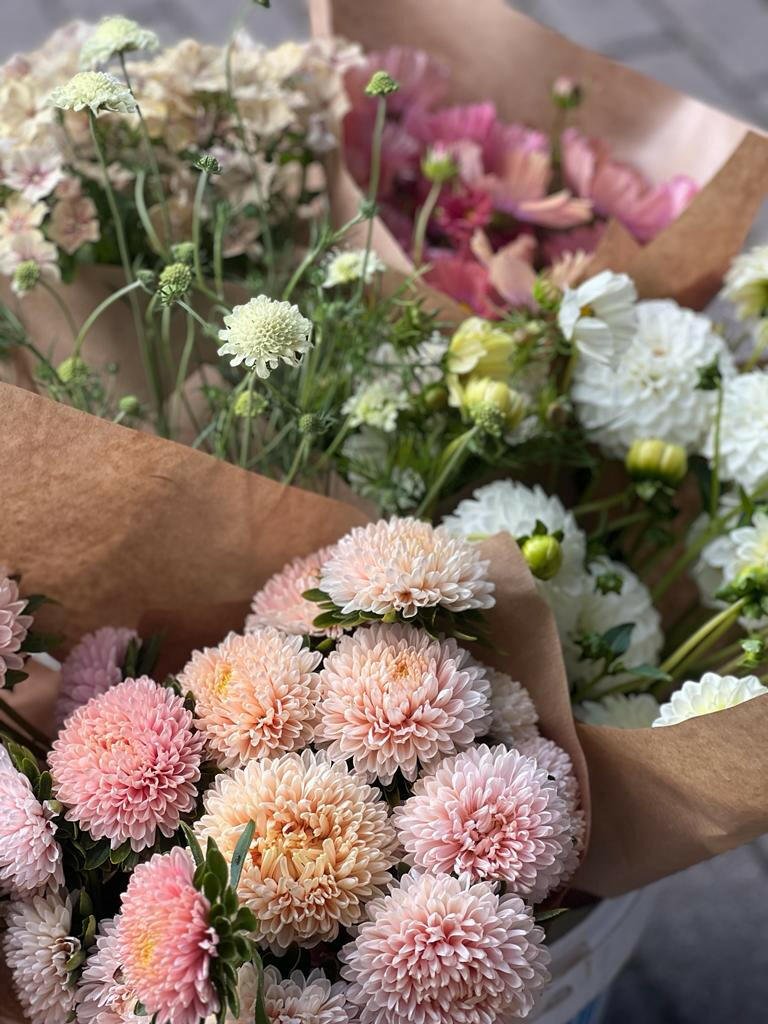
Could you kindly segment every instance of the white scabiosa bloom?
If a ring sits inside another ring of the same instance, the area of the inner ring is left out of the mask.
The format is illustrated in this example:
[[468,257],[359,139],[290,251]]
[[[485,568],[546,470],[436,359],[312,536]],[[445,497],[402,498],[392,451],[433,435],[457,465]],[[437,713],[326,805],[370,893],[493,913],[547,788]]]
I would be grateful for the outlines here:
[[473,540],[480,540],[500,532],[508,532],[515,539],[532,534],[537,522],[542,522],[550,534],[562,531],[562,564],[554,577],[548,581],[537,580],[537,586],[551,607],[561,633],[573,626],[583,582],[586,540],[573,515],[565,509],[558,497],[547,495],[540,486],[529,487],[517,481],[505,480],[492,483],[477,490],[472,497],[461,502],[452,514],[444,518],[443,525],[453,532]]
[[[650,593],[640,579],[625,565],[602,556],[591,563],[577,607],[574,625],[563,638],[563,652],[569,680],[572,684],[582,682],[594,674],[594,663],[580,659],[581,651],[577,638],[585,634],[603,634],[610,629],[626,623],[633,623],[630,645],[621,660],[628,670],[640,665],[656,665],[663,643],[663,636],[659,615],[653,604]],[[624,674],[616,674],[605,682],[610,687],[630,677]]]
[[609,694],[599,701],[586,701],[573,709],[576,718],[588,724],[609,726],[625,729],[637,729],[651,726],[659,715],[659,704],[651,694],[642,693],[638,694]]
[[574,288],[565,288],[558,316],[558,326],[567,340],[573,342],[580,353],[600,362],[609,362],[628,347],[632,340],[636,329],[636,310],[637,294],[634,282],[625,274],[616,274],[605,270]]
[[136,102],[130,90],[112,74],[96,71],[83,71],[74,75],[67,83],[53,90],[50,96],[50,103],[59,109],[77,111],[88,109],[97,117],[103,112],[134,113],[137,108]]
[[699,451],[711,426],[717,402],[717,392],[698,390],[699,371],[716,360],[724,377],[733,377],[735,370],[731,356],[721,336],[716,333],[707,318],[681,307],[671,300],[652,300],[637,304],[638,328],[633,341],[621,355],[607,363],[586,358],[576,364],[572,394],[578,419],[586,431],[608,455],[621,458],[637,438],[657,438],[684,447],[688,453]]
[[231,356],[231,366],[243,364],[248,367],[252,367],[260,378],[267,378],[280,362],[295,366],[311,347],[312,325],[310,320],[303,316],[296,305],[272,299],[265,295],[260,295],[241,305],[237,305],[224,318],[225,327],[219,331],[219,339],[225,343],[217,350],[219,355]]
[[764,686],[756,676],[748,676],[741,678],[729,675],[721,676],[714,672],[708,672],[703,675],[699,681],[686,681],[680,689],[673,693],[669,701],[661,706],[658,718],[652,723],[655,727],[675,725],[692,718],[731,708],[751,699],[768,693],[768,688]]
[[736,306],[737,315],[742,319],[764,316],[768,310],[768,245],[760,245],[735,257],[726,275],[722,295]]
[[373,427],[390,434],[396,429],[399,413],[409,407],[409,396],[395,376],[386,376],[364,384],[344,403],[342,410],[349,418],[349,426],[354,428],[363,425]]
[[66,971],[66,963],[80,948],[80,941],[71,935],[72,911],[70,898],[60,891],[48,890],[45,895],[11,903],[7,916],[7,929],[4,939],[4,951],[17,997],[29,1020],[37,1024],[65,1024],[72,1019],[75,1001],[74,977]]
[[117,55],[140,50],[154,51],[159,48],[159,37],[152,31],[141,27],[137,22],[122,16],[110,16],[102,19],[81,49],[80,64],[83,69],[94,69],[108,62]]
[[[735,481],[750,494],[768,481],[768,446],[765,442],[768,431],[768,373],[754,371],[734,377],[724,382],[723,405],[720,432],[720,473],[726,479]],[[704,447],[704,455],[711,460],[714,456],[715,440],[715,430],[713,425]]]
[[363,278],[366,284],[371,282],[376,274],[382,272],[385,268],[383,263],[374,252],[363,249],[345,251],[335,251],[330,254],[325,267],[325,278],[323,282],[323,288],[331,288],[354,283]]

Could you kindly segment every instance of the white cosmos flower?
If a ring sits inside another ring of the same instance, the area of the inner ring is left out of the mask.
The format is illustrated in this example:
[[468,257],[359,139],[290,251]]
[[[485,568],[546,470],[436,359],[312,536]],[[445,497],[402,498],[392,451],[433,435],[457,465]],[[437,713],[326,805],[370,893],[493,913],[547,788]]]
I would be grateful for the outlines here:
[[366,284],[371,282],[376,274],[381,272],[386,268],[375,252],[368,251],[366,258],[366,249],[355,249],[357,250],[339,251],[331,253],[326,265],[326,274],[323,283],[323,288],[330,288],[353,283],[361,279],[365,271],[364,279]]
[[103,112],[134,113],[137,108],[136,102],[131,92],[124,84],[111,74],[97,71],[83,71],[76,74],[65,84],[53,90],[49,99],[50,103],[57,108],[65,110],[80,111],[87,108],[97,117]]
[[636,327],[635,307],[637,296],[635,285],[626,274],[616,274],[605,270],[574,288],[566,288],[558,315],[558,325],[566,339],[573,342],[582,354],[602,362],[608,362],[626,349],[632,340]]
[[742,319],[764,316],[768,309],[768,244],[755,247],[744,253],[738,255],[734,258],[726,275],[722,295],[736,306],[737,315]]
[[[751,494],[768,482],[768,396],[768,374],[760,371],[755,371],[736,376],[724,382],[723,403],[720,432],[720,474],[726,479],[735,481]],[[705,443],[703,454],[710,459],[714,457],[715,433],[714,424]]]
[[716,360],[724,377],[733,377],[735,370],[732,358],[721,336],[715,333],[709,320],[668,300],[650,300],[637,304],[638,328],[633,341],[621,355],[606,363],[587,358],[579,360],[575,368],[572,394],[579,422],[608,455],[622,458],[634,440],[653,437],[683,446],[687,452],[699,452],[712,422],[717,402],[717,392],[698,390],[699,370]]
[[83,69],[95,69],[100,65],[108,63],[113,57],[124,53],[142,50],[154,51],[159,48],[159,37],[152,31],[141,27],[137,22],[122,16],[109,16],[102,19],[81,49],[80,64]]
[[650,727],[659,714],[659,704],[651,694],[641,693],[639,694],[610,694],[598,701],[586,701],[574,708],[574,715],[579,720],[592,725],[603,725],[626,729]]
[[768,689],[754,676],[739,678],[730,675],[721,676],[714,672],[708,672],[698,681],[686,681],[680,689],[673,693],[669,701],[661,706],[658,718],[652,724],[656,727],[674,725],[692,718],[731,708],[751,699],[768,693]]
[[267,378],[281,361],[290,365],[297,365],[301,356],[311,348],[312,322],[303,316],[296,305],[272,299],[265,295],[260,295],[241,305],[237,305],[224,318],[225,327],[219,331],[219,339],[225,343],[218,348],[218,354],[231,356],[231,365],[236,366],[243,363],[248,367],[253,367],[260,378]]

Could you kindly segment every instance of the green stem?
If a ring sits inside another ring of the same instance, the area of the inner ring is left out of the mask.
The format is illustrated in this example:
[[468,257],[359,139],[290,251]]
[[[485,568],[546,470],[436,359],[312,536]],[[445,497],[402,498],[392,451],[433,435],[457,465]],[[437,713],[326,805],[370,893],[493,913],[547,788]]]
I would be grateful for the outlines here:
[[416,513],[416,517],[424,517],[437,499],[444,484],[453,474],[465,456],[469,445],[478,432],[478,426],[473,426],[453,440],[444,453],[440,468],[433,482]]
[[721,379],[718,384],[718,392],[714,432],[714,452],[711,467],[709,513],[713,517],[717,515],[720,493],[720,480],[719,476],[720,466],[721,432],[724,392]]
[[77,327],[72,316],[71,312],[59,293],[56,289],[52,287],[48,281],[41,277],[39,282],[43,287],[51,296],[62,313],[74,338],[76,338],[78,333]]
[[170,258],[168,252],[161,241],[151,221],[146,205],[144,195],[144,185],[146,178],[146,172],[141,168],[137,174],[134,189],[134,199],[138,215],[152,248],[166,259]]
[[192,229],[194,252],[194,262],[195,276],[199,287],[206,288],[202,271],[201,248],[201,230],[202,204],[205,190],[209,176],[207,171],[201,170],[199,176],[194,197]]
[[568,358],[564,372],[559,392],[563,395],[569,394],[573,377],[579,356],[579,352],[577,346],[573,344],[572,350]]
[[439,182],[433,182],[427,197],[418,214],[415,225],[412,246],[412,256],[415,266],[421,266],[423,259],[423,253],[428,225],[438,200],[442,187]]
[[0,697],[0,712],[28,735],[35,743],[40,745],[44,752],[50,747],[51,739],[46,734],[30,723],[11,705],[4,698]]
[[75,356],[79,355],[86,337],[96,321],[107,308],[124,296],[134,291],[140,287],[140,282],[136,281],[125,285],[117,291],[111,294],[98,305],[87,318],[76,335],[73,352]]
[[358,295],[362,296],[372,244],[374,223],[380,178],[383,133],[385,125],[387,101],[385,96],[379,96],[377,103],[377,109],[372,139],[371,162],[368,195],[368,208],[366,214],[368,222],[366,237],[365,251],[360,280],[358,286]]
[[251,370],[248,376],[247,387],[247,406],[241,433],[240,457],[239,464],[242,468],[246,468],[248,464],[250,453],[250,448],[253,430],[253,425],[251,416],[253,395],[256,377],[256,370]]
[[743,366],[743,372],[748,372],[752,370],[756,367],[765,351],[768,346],[768,321],[765,317],[761,317],[762,327],[758,329],[758,339],[749,358]]
[[605,498],[596,500],[579,505],[571,509],[572,514],[577,517],[584,516],[593,513],[608,510],[618,505],[625,504],[629,496],[626,490],[622,492]]
[[310,439],[308,435],[302,436],[293,458],[289,471],[283,479],[283,482],[286,486],[291,484],[303,462],[305,457]]
[[228,219],[221,207],[218,207],[216,213],[213,241],[213,262],[215,289],[218,299],[223,302],[224,297],[223,274],[223,236]]
[[746,602],[747,598],[742,598],[713,616],[670,655],[660,666],[661,671],[671,675],[712,633],[728,627],[737,619]]

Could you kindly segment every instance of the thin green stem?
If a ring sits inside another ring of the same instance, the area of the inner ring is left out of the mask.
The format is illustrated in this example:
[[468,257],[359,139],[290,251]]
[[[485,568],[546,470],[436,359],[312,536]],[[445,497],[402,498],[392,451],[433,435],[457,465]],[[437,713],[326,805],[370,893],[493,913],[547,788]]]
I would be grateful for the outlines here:
[[726,608],[714,615],[671,654],[665,660],[660,667],[662,672],[670,674],[680,665],[714,632],[719,630],[724,626],[730,626],[738,617],[746,602],[747,598],[741,598]]
[[48,281],[41,277],[39,282],[53,299],[61,312],[74,338],[77,337],[78,331],[70,310],[59,293]]
[[243,468],[247,467],[250,455],[250,448],[253,431],[252,412],[253,398],[253,394],[256,378],[256,373],[253,368],[248,375],[246,390],[247,395],[246,414],[244,418],[241,433],[241,440],[239,465]]
[[714,427],[714,451],[711,466],[710,489],[709,509],[712,517],[717,515],[720,493],[720,471],[721,449],[721,432],[724,392],[722,379],[718,383],[718,390],[716,411]]
[[0,712],[3,714],[19,728],[25,732],[35,743],[40,745],[44,752],[49,748],[51,742],[51,738],[29,722],[9,703],[2,697],[0,697]]
[[290,467],[287,474],[283,479],[283,482],[286,486],[292,483],[303,462],[306,455],[310,439],[309,435],[303,435],[297,447]]
[[77,333],[75,339],[73,354],[78,357],[84,342],[89,332],[94,324],[107,308],[127,294],[134,291],[141,286],[139,281],[135,281],[125,285],[117,291],[111,294],[98,305],[86,319]]
[[380,96],[377,101],[377,109],[372,139],[371,162],[368,195],[368,208],[366,212],[368,223],[366,235],[365,253],[362,266],[359,284],[359,296],[363,293],[372,244],[374,223],[379,186],[381,169],[382,141],[386,118],[386,111],[387,103],[386,96]]
[[161,241],[152,223],[146,206],[144,194],[144,185],[146,178],[146,172],[142,169],[138,170],[134,187],[134,199],[138,215],[151,246],[158,253],[168,260],[168,252],[166,247]]
[[570,391],[572,380],[579,357],[579,350],[575,343],[574,343],[563,373],[563,378],[560,387],[560,393],[563,395],[568,395]]
[[420,209],[415,223],[412,246],[412,258],[415,266],[421,266],[423,261],[423,254],[429,221],[433,213],[443,186],[438,182],[433,182],[426,199]]
[[201,170],[199,176],[194,196],[192,229],[194,252],[194,263],[195,275],[198,286],[202,288],[206,288],[202,270],[201,247],[201,232],[202,206],[205,190],[209,176],[207,171]]
[[579,517],[598,512],[605,511],[627,502],[629,496],[626,490],[617,494],[604,498],[584,503],[574,507],[571,511],[574,516]]
[[444,452],[440,467],[435,479],[427,492],[416,513],[417,517],[425,516],[439,497],[442,487],[457,469],[466,455],[469,445],[478,432],[478,426],[473,426],[453,440]]

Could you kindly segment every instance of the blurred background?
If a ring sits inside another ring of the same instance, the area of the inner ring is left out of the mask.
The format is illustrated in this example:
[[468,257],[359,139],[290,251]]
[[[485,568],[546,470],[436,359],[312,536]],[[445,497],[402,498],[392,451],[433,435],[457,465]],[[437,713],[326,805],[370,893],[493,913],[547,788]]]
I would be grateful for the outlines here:
[[[642,944],[615,985],[605,1024],[764,1024],[768,1019],[768,945],[765,921],[768,904],[768,838],[748,847],[699,866],[658,886],[656,907]],[[768,123],[768,0],[516,0],[515,7],[573,39],[762,127]],[[242,7],[242,0],[121,0],[4,0],[0,58],[37,46],[56,26],[74,17],[93,21],[107,14],[123,13],[155,29],[166,43],[185,35],[221,43]],[[273,0],[271,12],[254,6],[248,25],[254,35],[268,43],[307,35],[304,0]],[[764,217],[754,233],[756,241],[768,238],[768,226]]]

